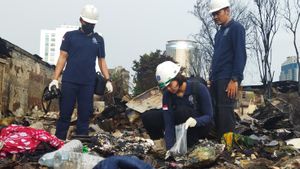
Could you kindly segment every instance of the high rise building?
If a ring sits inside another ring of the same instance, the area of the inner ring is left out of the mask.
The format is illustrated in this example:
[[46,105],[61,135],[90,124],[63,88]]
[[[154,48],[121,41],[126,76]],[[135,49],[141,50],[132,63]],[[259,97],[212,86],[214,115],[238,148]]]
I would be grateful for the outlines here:
[[53,30],[41,30],[40,39],[40,55],[43,59],[44,61],[54,65],[56,64],[59,55],[60,49],[60,47],[63,35],[68,31],[70,31],[78,29],[78,26],[66,25],[61,25],[61,26]]
[[286,60],[281,66],[281,71],[279,79],[281,81],[289,80],[298,81],[298,72],[297,57],[295,56],[288,56]]

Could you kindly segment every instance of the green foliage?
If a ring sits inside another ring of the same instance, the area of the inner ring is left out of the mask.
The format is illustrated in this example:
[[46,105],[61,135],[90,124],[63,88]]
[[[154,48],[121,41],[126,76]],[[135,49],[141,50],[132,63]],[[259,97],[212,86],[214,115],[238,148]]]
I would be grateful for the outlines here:
[[122,99],[123,96],[129,95],[129,79],[130,79],[129,75],[129,71],[121,67],[116,67],[115,69],[111,69],[109,73],[113,83],[114,90],[113,94],[114,98],[117,98]]
[[133,81],[135,84],[135,86],[133,90],[133,93],[135,96],[153,87],[157,86],[157,82],[155,77],[155,73],[157,65],[163,62],[168,60],[173,61],[173,59],[169,56],[162,54],[160,50],[156,50],[155,52],[151,52],[150,54],[145,54],[141,56],[139,61],[135,60],[133,61],[133,65],[132,69],[136,72]]

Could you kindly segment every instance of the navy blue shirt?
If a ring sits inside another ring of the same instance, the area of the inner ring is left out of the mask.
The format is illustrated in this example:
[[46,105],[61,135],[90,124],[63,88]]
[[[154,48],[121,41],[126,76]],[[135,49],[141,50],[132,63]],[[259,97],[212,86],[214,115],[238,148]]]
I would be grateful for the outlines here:
[[210,80],[214,81],[215,80],[230,78],[237,78],[241,82],[243,79],[243,73],[246,62],[246,58],[245,35],[245,30],[243,26],[239,23],[233,20],[231,20],[227,25],[221,26],[220,30],[215,35],[214,53],[212,61],[211,69]]
[[79,30],[75,30],[66,33],[63,38],[60,50],[64,51],[68,53],[67,63],[65,69],[63,73],[62,81],[70,82],[79,84],[90,85],[95,83],[95,66],[96,58],[99,57],[104,58],[105,56],[104,41],[102,37],[95,33],[91,36],[87,36],[86,34]]
[[[195,94],[192,90],[191,81],[187,79],[187,85],[186,90],[183,96],[184,97],[180,97],[175,94],[173,94],[166,90],[163,95],[163,113],[165,128],[165,140],[167,149],[170,149],[174,144],[176,140],[175,139],[175,128],[174,109],[173,105],[183,105],[190,106],[192,109],[194,106],[194,102],[192,98],[196,95]],[[201,83],[200,82],[197,91],[200,91],[197,95],[199,97],[197,101],[198,106],[197,104],[198,109],[196,111],[200,113],[196,115],[198,116],[193,117],[197,122],[196,126],[198,127],[205,126],[211,123],[213,119],[213,113],[211,99],[209,92],[206,86],[205,86]]]

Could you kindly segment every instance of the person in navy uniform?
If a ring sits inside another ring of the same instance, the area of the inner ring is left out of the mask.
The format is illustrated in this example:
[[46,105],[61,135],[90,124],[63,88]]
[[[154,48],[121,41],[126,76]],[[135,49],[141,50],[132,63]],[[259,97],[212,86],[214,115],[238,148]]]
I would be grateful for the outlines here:
[[243,79],[243,73],[245,66],[246,62],[245,31],[244,27],[238,22],[232,19],[230,15],[230,5],[228,0],[211,0],[210,7],[210,12],[216,24],[220,26],[220,28],[216,34],[214,40],[214,52],[212,60],[211,70],[209,79],[209,83],[213,100],[215,115],[215,123],[217,131],[217,135],[220,140],[224,133],[230,132],[234,132],[235,128],[235,124],[234,107],[238,91],[238,87]]
[[196,144],[200,138],[201,139],[208,138],[211,129],[213,125],[213,110],[209,91],[207,87],[197,79],[185,77],[182,72],[181,66],[178,65],[171,61],[166,61],[159,64],[156,69],[156,78],[159,86],[163,91],[162,109],[156,109],[147,111],[142,114],[142,119],[144,126],[148,133],[151,139],[156,140],[164,137],[167,151],[172,148],[176,141],[175,132],[175,126],[181,124],[185,123],[185,127],[187,130],[187,146],[190,147]]
[[59,88],[58,79],[62,73],[61,96],[59,103],[60,109],[59,118],[56,125],[56,131],[55,135],[64,141],[66,138],[70,123],[71,118],[76,102],[78,107],[78,115],[76,127],[76,135],[88,135],[89,119],[90,116],[93,112],[93,98],[95,83],[96,69],[95,71],[96,61],[98,57],[98,65],[104,77],[107,81],[106,88],[108,92],[114,91],[110,79],[105,57],[104,39],[100,35],[94,32],[95,25],[98,21],[98,11],[96,7],[88,4],[83,7],[80,16],[81,27],[77,30],[68,32],[64,34],[60,50],[60,54],[56,66],[52,81],[49,85],[49,91],[53,85]]

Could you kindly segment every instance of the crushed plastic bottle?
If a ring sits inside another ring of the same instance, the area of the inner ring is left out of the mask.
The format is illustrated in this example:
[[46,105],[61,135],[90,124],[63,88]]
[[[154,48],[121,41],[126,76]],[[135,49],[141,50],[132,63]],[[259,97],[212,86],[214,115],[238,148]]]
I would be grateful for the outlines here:
[[49,167],[53,167],[54,165],[54,157],[55,153],[56,153],[60,151],[78,152],[81,152],[83,147],[83,146],[80,140],[71,140],[71,141],[62,146],[61,148],[55,151],[48,153],[44,154],[39,160],[38,162],[41,166],[42,165]]
[[54,169],[91,169],[104,159],[103,157],[98,156],[85,153],[74,152],[66,151],[60,151],[54,154]]

